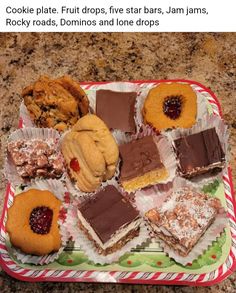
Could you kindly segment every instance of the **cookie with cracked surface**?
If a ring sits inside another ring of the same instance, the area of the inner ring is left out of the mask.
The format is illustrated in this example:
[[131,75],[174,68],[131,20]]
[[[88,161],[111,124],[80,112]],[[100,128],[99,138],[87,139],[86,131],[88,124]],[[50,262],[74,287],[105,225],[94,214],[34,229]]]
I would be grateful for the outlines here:
[[22,94],[25,106],[26,106],[32,120],[39,127],[45,127],[54,128],[60,131],[63,131],[73,126],[79,118],[85,115],[89,112],[89,101],[86,94],[77,82],[68,76],[64,76],[57,79],[52,79],[47,76],[41,76],[35,83],[23,89]]

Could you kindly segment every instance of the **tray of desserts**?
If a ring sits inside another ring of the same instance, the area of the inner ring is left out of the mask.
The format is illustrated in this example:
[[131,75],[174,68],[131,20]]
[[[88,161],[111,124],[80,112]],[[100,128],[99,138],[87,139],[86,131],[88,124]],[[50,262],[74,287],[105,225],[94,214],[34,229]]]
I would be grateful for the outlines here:
[[6,147],[4,171],[7,181],[5,200],[0,226],[0,265],[10,275],[18,279],[28,281],[94,282],[115,282],[119,283],[209,285],[222,281],[234,271],[236,266],[236,232],[235,203],[231,172],[229,165],[228,129],[222,117],[220,105],[214,93],[199,83],[187,80],[160,80],[121,82],[78,82],[67,76],[56,79],[41,75],[38,80],[23,89],[21,105],[19,111],[19,129],[9,135]]

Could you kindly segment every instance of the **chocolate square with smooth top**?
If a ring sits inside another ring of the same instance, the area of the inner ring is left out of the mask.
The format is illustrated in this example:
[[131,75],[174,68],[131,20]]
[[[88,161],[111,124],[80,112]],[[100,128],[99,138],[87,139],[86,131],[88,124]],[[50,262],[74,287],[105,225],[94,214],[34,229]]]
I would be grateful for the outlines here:
[[160,157],[158,149],[154,140],[152,136],[146,136],[122,145],[119,148],[122,161],[121,166],[120,177],[121,175],[121,181],[125,181],[133,179],[143,175],[149,172],[158,168],[162,168],[163,166]]
[[134,118],[135,114],[135,106],[137,94],[136,92],[120,92],[108,90],[98,90],[96,93],[96,113],[106,124],[110,129],[117,129],[126,132],[133,133],[136,131],[136,127]]
[[174,146],[177,156],[179,160],[179,167],[180,171],[183,176],[193,176],[199,174],[205,173],[210,169],[218,167],[219,169],[224,164],[225,160],[225,155],[222,149],[220,141],[216,132],[215,128],[211,128],[198,133],[183,137],[180,138],[174,141]]
[[124,198],[120,192],[112,185],[106,187],[97,193],[91,198],[85,201],[79,208],[82,215],[90,225],[103,243],[106,243],[116,231],[134,221],[139,215],[138,211],[132,206],[128,200]]

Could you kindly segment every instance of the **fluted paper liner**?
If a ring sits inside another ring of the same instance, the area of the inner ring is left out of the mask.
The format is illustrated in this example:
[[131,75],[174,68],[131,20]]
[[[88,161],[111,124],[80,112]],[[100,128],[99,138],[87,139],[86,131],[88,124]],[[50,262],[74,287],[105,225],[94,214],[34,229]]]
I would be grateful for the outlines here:
[[[109,264],[119,260],[120,257],[126,253],[131,251],[131,249],[136,247],[142,244],[147,241],[150,237],[149,238],[149,233],[145,224],[143,221],[141,222],[139,235],[134,238],[127,243],[119,250],[106,256],[99,254],[93,242],[88,239],[85,234],[78,225],[78,221],[79,221],[77,213],[78,209],[78,203],[84,199],[77,198],[70,207],[68,211],[66,222],[66,226],[68,230],[69,234],[75,242],[75,246],[79,246],[84,252],[87,256],[89,260],[93,261],[96,264]],[[118,185],[114,186],[121,192],[121,190]]]
[[101,185],[93,192],[84,192],[79,189],[71,179],[68,174],[65,179],[65,184],[69,193],[73,196],[72,197],[76,199],[77,198],[81,200],[85,199],[92,196],[96,193],[101,189],[109,185],[113,185],[117,187],[118,189],[118,183],[117,179],[119,174],[119,170],[118,166],[115,175],[110,179],[101,183]]
[[[47,128],[42,128],[26,127],[28,128],[19,129],[15,131],[10,135],[8,139],[8,143],[19,140],[25,140],[40,139],[44,141],[51,139],[55,140],[55,144],[53,147],[58,149],[58,153],[60,153],[59,144],[60,135],[59,134],[56,130]],[[27,184],[36,180],[40,178],[31,179],[29,182],[24,181],[24,179],[19,176],[15,165],[11,157],[7,151],[6,158],[4,167],[4,171],[6,179],[10,182],[12,186],[16,187],[18,185],[23,184]],[[62,174],[61,178],[62,180],[65,175],[65,169],[63,174]],[[61,153],[62,159],[63,157]]]
[[[208,129],[215,128],[217,134],[223,151],[225,155],[225,161],[226,159],[225,168],[229,160],[229,155],[230,155],[228,143],[229,136],[229,132],[227,127],[223,120],[219,116],[215,115],[207,115],[199,120],[197,124],[195,124],[192,128],[188,129],[179,128],[166,133],[163,132],[162,134],[167,137],[169,141],[174,148],[174,140],[175,140],[184,136],[189,136],[187,135],[195,134]],[[222,174],[223,168],[222,171],[217,174],[211,175],[213,174],[204,174],[188,179],[197,184],[206,184],[216,179],[222,179]],[[179,161],[177,156],[175,155],[176,163],[178,167]]]
[[201,193],[203,193],[201,190],[205,184],[197,184],[186,179],[181,177],[175,177],[173,181],[168,183],[169,184],[160,184],[149,187],[136,191],[134,196],[135,200],[134,202],[136,207],[140,212],[143,216],[149,210],[153,208],[159,208],[161,205],[170,194],[174,191],[182,187],[188,187],[192,189],[196,190]]
[[134,199],[134,203],[136,207],[139,211],[142,216],[145,216],[145,213],[151,209],[160,207],[161,205],[170,194],[172,192],[173,188],[173,183],[171,182],[165,185],[156,185],[136,191],[135,194]]
[[30,114],[25,105],[23,101],[22,101],[20,105],[20,118],[21,118],[23,123],[23,127],[36,127],[35,123],[32,120],[30,116]]
[[172,248],[165,244],[164,240],[158,239],[158,240],[165,253],[167,253],[169,257],[173,258],[175,261],[183,265],[188,265],[186,264],[191,263],[204,253],[208,248],[210,246],[214,243],[221,234],[224,230],[224,229],[227,225],[228,222],[226,212],[222,212],[222,214],[218,214],[215,219],[215,220],[211,225],[206,231],[204,234],[186,257],[181,256],[175,252]]
[[[228,223],[227,214],[223,207],[216,217],[214,221],[199,240],[188,255],[189,256],[183,257],[181,256],[170,247],[162,240],[157,237],[153,232],[151,227],[149,227],[150,232],[152,237],[158,242],[163,249],[166,254],[180,264],[185,265],[192,262],[205,252],[208,248],[221,234]],[[159,208],[168,197],[171,193],[183,187],[188,187],[200,193],[204,193],[193,184],[187,180],[176,176],[176,178],[171,185],[170,183],[169,186],[155,186],[145,190],[138,191],[135,195],[135,204],[136,208],[140,211],[141,215],[145,216],[145,213],[151,209],[155,208]]]
[[[174,83],[172,82],[161,82],[161,83],[153,85],[147,88],[141,90],[139,97],[138,95],[137,106],[137,110],[136,121],[139,129],[145,124],[143,120],[142,111],[145,100],[148,94],[151,89],[156,87],[159,85],[164,83],[169,84]],[[190,85],[197,96],[197,114],[196,121],[199,121],[203,116],[207,115],[208,111],[207,104],[208,103],[206,97],[201,93],[195,90],[195,85],[187,83],[188,84]],[[184,83],[182,82],[177,82],[180,83]]]
[[[13,253],[16,257],[21,263],[28,263],[36,265],[43,265],[48,264],[52,262],[57,259],[64,249],[69,238],[69,236],[65,223],[63,223],[63,221],[59,216],[58,223],[60,229],[59,229],[61,237],[61,248],[57,252],[46,255],[40,256],[32,255],[24,253],[20,250],[13,247],[11,249]],[[57,198],[63,202],[65,194],[67,191],[62,182],[59,181],[54,179],[50,179],[48,180],[43,180],[35,181],[33,185],[29,185],[23,190],[26,191],[32,189],[47,190],[53,193]],[[61,209],[61,211],[64,207],[63,203]]]

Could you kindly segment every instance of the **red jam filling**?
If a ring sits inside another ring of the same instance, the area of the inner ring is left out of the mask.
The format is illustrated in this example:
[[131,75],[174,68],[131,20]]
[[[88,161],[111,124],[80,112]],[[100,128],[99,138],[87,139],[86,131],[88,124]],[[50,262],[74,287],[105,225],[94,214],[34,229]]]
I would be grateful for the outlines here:
[[48,234],[50,230],[53,216],[53,212],[50,208],[43,206],[39,207],[37,207],[33,209],[30,216],[30,221],[29,219],[30,226],[33,232],[39,234]]
[[78,172],[80,171],[80,166],[78,160],[75,158],[73,158],[70,162],[70,167],[73,171]]
[[174,120],[180,117],[181,112],[182,108],[182,101],[181,96],[168,96],[170,97],[166,97],[163,103],[163,111],[165,115],[169,117],[169,118]]

